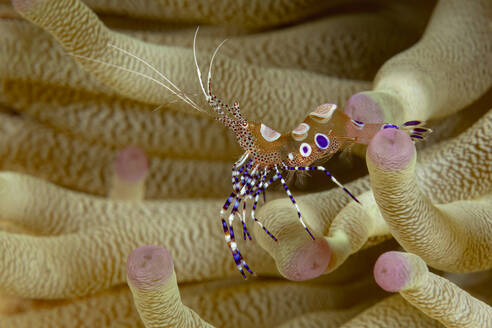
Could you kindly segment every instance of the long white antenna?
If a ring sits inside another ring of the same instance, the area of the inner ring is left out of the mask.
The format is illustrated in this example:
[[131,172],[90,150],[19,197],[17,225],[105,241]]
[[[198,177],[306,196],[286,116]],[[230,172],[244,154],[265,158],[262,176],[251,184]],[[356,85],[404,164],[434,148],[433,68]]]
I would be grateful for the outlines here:
[[141,62],[155,72],[179,92],[183,95],[183,97],[187,99],[191,102],[194,103],[185,93],[181,90],[170,80],[161,72],[149,63],[143,59],[131,53],[126,50],[109,43],[108,42],[108,46],[112,47],[132,57]]
[[163,87],[191,106],[199,111],[204,112],[199,106],[185,98],[160,81],[152,77],[137,71],[130,69],[117,65],[110,63],[104,62],[104,61],[80,55],[69,53],[71,56],[81,58],[90,61],[95,62],[112,67],[125,71],[138,75],[147,79]]
[[208,74],[208,89],[209,93],[211,92],[210,88],[211,74],[213,63],[215,57],[217,53],[220,48],[228,39],[224,39],[217,47],[214,52],[211,59]]
[[196,40],[199,29],[199,26],[197,26],[197,28],[195,32],[193,43],[193,51],[194,59],[197,71],[197,73],[201,88],[206,99],[208,101],[210,97],[206,92],[203,83],[201,73],[198,63],[196,53]]

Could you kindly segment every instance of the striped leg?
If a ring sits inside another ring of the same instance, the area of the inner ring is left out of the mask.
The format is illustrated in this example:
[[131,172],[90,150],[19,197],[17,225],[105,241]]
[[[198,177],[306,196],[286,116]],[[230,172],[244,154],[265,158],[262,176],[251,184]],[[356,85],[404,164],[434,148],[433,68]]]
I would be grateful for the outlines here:
[[275,167],[276,173],[290,199],[296,208],[299,220],[305,229],[313,240],[315,239],[308,227],[305,224],[303,220],[302,215],[298,206],[287,185],[280,172],[277,167]]
[[236,193],[234,192],[232,192],[227,199],[223,206],[223,207],[220,212],[220,217],[223,221],[224,219],[224,215],[225,213],[228,209],[231,203],[236,197]]
[[247,185],[248,179],[252,178],[252,174],[254,174],[255,173],[250,171],[253,162],[250,160],[247,164],[243,166],[244,170],[244,172],[240,175],[238,183],[242,185],[239,188],[238,193],[239,193],[241,188],[245,186],[246,183]]
[[222,224],[225,236],[226,243],[231,251],[237,268],[245,280],[247,279],[246,275],[243,269],[244,267],[250,274],[254,275],[254,272],[250,269],[237,247],[237,245],[232,224],[235,216],[237,212],[239,206],[241,202],[241,197],[240,199],[236,194],[235,199],[234,206],[229,217],[228,222],[229,220],[229,226],[222,217]]
[[[253,199],[257,192],[261,187],[264,182],[267,173],[266,169],[263,174],[259,173],[253,175],[249,175],[246,173],[243,175],[248,177],[248,179],[242,187],[242,189],[238,196],[238,197],[242,198],[243,204],[243,211],[242,216],[238,215],[240,218],[243,225],[243,236],[246,241],[246,235],[251,241],[251,237],[245,223],[246,216],[246,212],[247,200]],[[256,184],[259,180],[260,182],[257,186]]]
[[243,266],[250,274],[254,275],[254,273],[249,267],[245,261],[242,255],[237,248],[235,240],[234,233],[232,227],[228,227],[226,222],[222,219],[222,224],[226,242],[228,246],[232,253],[236,266],[244,279],[247,279],[246,275],[243,269]]
[[234,192],[239,193],[240,189],[239,185],[240,183],[240,178],[238,178],[238,176],[242,177],[242,174],[245,169],[245,166],[242,167],[238,169],[236,168],[234,169],[233,167],[232,180],[232,185]]
[[[236,213],[242,223],[244,240],[246,240],[246,237],[251,240],[251,237],[246,225],[245,219],[246,217],[245,213],[246,211],[246,199],[253,197],[250,195],[254,189],[254,185],[259,177],[258,175],[251,176],[247,169],[241,176],[241,181],[237,180],[234,184],[234,190],[237,195],[238,199],[243,202],[243,215],[240,215],[238,211]],[[242,171],[245,167],[244,166],[238,171]]]
[[[244,161],[240,159],[237,163],[233,164],[232,171],[232,180],[233,190],[237,193],[239,193],[239,187],[237,187],[240,181],[239,180],[238,176],[242,177],[241,178],[241,182],[244,179],[242,174],[244,170],[245,171],[247,172],[251,167],[253,160],[254,159],[249,159],[249,161],[244,164],[245,159]],[[248,153],[247,153],[241,157],[247,157]]]
[[241,179],[241,183],[243,181],[243,177],[245,177],[246,182],[244,183],[240,192],[238,196],[243,197],[249,189],[251,189],[255,185],[257,181],[255,178],[258,167],[255,167],[251,172],[245,171]]
[[[224,204],[220,212],[220,216],[223,229],[224,233],[225,240],[228,246],[232,253],[235,262],[238,269],[244,278],[246,279],[246,276],[243,267],[251,274],[254,274],[251,269],[247,265],[237,247],[233,230],[231,216],[233,217],[236,212],[241,201],[240,197],[239,200],[235,192],[232,192]],[[225,222],[224,216],[230,205],[234,200],[234,206],[229,217],[230,226]]]
[[[226,242],[232,253],[235,262],[238,269],[244,278],[246,279],[246,275],[243,268],[247,270],[250,274],[254,275],[254,272],[250,269],[237,247],[233,227],[233,222],[236,215],[240,217],[243,227],[243,235],[246,240],[246,235],[251,239],[250,235],[245,223],[245,203],[243,203],[243,217],[237,212],[242,201],[245,201],[244,196],[248,196],[257,181],[256,168],[251,171],[251,175],[246,168],[242,176],[247,177],[239,182],[239,186],[235,186],[242,191],[238,194],[233,192],[229,197],[221,212],[221,218]],[[234,199],[234,205],[228,219],[228,223],[224,220],[223,215],[230,205]]]
[[[246,212],[247,200],[250,198],[254,188],[251,184],[247,184],[247,188],[244,196],[245,196],[243,200],[243,206],[242,215],[238,215],[241,221],[243,229],[243,237],[245,241],[247,237],[250,241],[252,239],[246,225],[245,219],[246,221]],[[255,180],[259,177],[254,176],[252,181],[257,181]]]
[[243,237],[245,241],[247,237],[250,241],[252,239],[248,230],[246,226],[245,220],[246,216],[246,201],[243,201],[243,208],[242,215],[240,218],[242,223],[243,229]]
[[224,232],[225,239],[228,244],[228,246],[231,240],[231,233],[229,228],[224,218],[224,216],[230,205],[232,201],[236,199],[236,193],[232,192],[227,199],[223,206],[223,207],[220,212],[220,217],[222,225]]
[[301,167],[283,166],[284,169],[289,170],[299,171],[310,170],[319,170],[325,172],[336,185],[342,189],[355,201],[360,204],[361,204],[359,200],[345,187],[329,172],[323,167],[321,166],[305,167]]
[[240,214],[239,216],[241,220],[243,228],[243,235],[245,241],[247,236],[248,237],[250,241],[252,239],[246,225],[245,218],[246,220],[246,201],[251,198],[252,198],[252,195],[255,191],[255,185],[258,180],[261,176],[259,174],[255,174],[255,168],[252,173],[252,175],[249,175],[248,179],[242,189],[239,195],[237,196],[240,197],[243,201],[243,210],[242,217]]
[[240,172],[235,165],[233,165],[232,170],[232,175],[231,179],[232,187],[235,193],[236,191],[237,193],[236,186],[238,182],[238,178],[237,177],[240,173]]
[[274,175],[269,181],[265,183],[266,176],[268,172],[265,172],[260,183],[259,188],[256,192],[255,195],[254,201],[251,213],[251,216],[256,223],[264,230],[267,235],[271,237],[274,241],[278,241],[278,240],[256,217],[255,215],[255,211],[258,203],[259,197],[259,196],[263,191],[263,195],[265,195],[265,192],[269,185],[278,179],[278,175]]
[[233,200],[235,201],[236,199],[236,193],[232,192],[227,199],[224,204],[223,207],[220,212],[220,219],[222,223],[222,226],[224,230],[225,239],[228,245],[231,239],[230,233],[231,235],[230,230],[224,218],[225,214]]

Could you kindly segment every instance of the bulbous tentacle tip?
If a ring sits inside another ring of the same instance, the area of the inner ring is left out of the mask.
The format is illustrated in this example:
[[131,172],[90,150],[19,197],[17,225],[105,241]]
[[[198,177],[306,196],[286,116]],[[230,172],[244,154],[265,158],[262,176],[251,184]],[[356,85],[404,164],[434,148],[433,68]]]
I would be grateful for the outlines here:
[[114,170],[118,177],[124,181],[129,182],[138,182],[143,179],[144,179],[148,171],[148,162],[147,157],[144,151],[137,147],[129,146],[120,151],[117,155],[114,162]]
[[323,238],[316,238],[298,250],[291,256],[285,269],[281,272],[287,279],[295,281],[303,281],[316,278],[324,272],[328,266],[331,255],[331,250],[327,241]]
[[127,274],[128,282],[134,286],[141,289],[150,289],[163,283],[172,275],[174,269],[171,255],[165,248],[153,245],[147,245],[136,248],[129,256],[127,260]]
[[398,252],[392,251],[382,254],[376,261],[373,272],[376,283],[384,290],[390,292],[397,292],[406,286],[410,279],[410,266],[405,257]]
[[346,114],[350,116],[354,120],[360,121],[366,123],[380,123],[384,122],[384,117],[383,110],[380,105],[374,97],[371,97],[372,91],[370,92],[363,92],[357,93],[351,96],[348,101],[344,110]]
[[367,155],[377,167],[386,170],[397,171],[407,167],[414,157],[415,155],[415,147],[409,135],[401,130],[394,128],[390,128],[379,131],[373,138],[369,144]]

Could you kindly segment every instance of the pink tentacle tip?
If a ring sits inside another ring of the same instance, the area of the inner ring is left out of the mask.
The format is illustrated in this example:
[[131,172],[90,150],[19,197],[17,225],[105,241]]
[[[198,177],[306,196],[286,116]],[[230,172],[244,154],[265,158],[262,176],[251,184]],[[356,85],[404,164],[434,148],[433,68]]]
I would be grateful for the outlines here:
[[401,130],[394,128],[389,128],[380,131],[374,136],[369,145],[367,153],[371,160],[379,167],[385,170],[397,171],[406,167],[412,160],[415,154],[415,147],[409,135]]
[[391,251],[383,254],[376,261],[374,268],[374,277],[377,284],[386,291],[391,292],[398,292],[408,283],[410,274],[410,266],[406,259],[399,252]]
[[145,289],[150,289],[163,283],[172,275],[174,269],[171,254],[164,248],[159,246],[149,245],[136,248],[129,256],[127,260],[127,276],[129,283],[138,288]]
[[368,95],[364,93],[357,93],[350,97],[346,105],[344,112],[354,120],[360,121],[366,123],[384,123],[384,118],[383,111],[379,104],[373,99]]
[[311,241],[305,246],[294,252],[293,256],[290,257],[290,260],[284,271],[283,269],[283,274],[287,279],[295,281],[302,281],[316,278],[322,274],[326,269],[329,263],[331,255],[331,250],[327,241],[323,238],[317,238]]
[[144,179],[148,171],[148,162],[147,157],[144,151],[137,147],[129,146],[120,151],[117,155],[114,162],[114,168],[115,172],[119,178],[127,182],[138,182],[143,179]]

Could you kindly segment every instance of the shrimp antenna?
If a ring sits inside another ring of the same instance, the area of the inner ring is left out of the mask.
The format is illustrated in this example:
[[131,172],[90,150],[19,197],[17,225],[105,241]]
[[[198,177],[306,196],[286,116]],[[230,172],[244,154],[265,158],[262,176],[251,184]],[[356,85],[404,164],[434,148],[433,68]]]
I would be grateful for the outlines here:
[[175,90],[182,94],[183,97],[187,99],[190,103],[194,103],[190,98],[171,81],[161,72],[149,63],[143,59],[131,53],[130,52],[115,45],[108,43],[107,45],[134,58],[148,67],[156,73],[173,87],[175,88]]
[[209,67],[208,76],[208,91],[210,95],[211,93],[211,75],[213,63],[214,59],[220,48],[228,39],[224,39],[217,47],[214,52],[211,59]]
[[160,81],[150,76],[134,70],[121,66],[96,59],[87,57],[86,56],[69,53],[71,56],[102,64],[107,66],[116,68],[120,70],[129,72],[135,74],[151,81],[163,87],[188,104],[197,110],[201,112],[207,112],[202,109],[192,101],[184,97],[174,90]]
[[199,30],[199,26],[198,25],[194,35],[193,46],[193,51],[194,59],[196,67],[198,77],[203,94],[204,94],[206,99],[209,100],[210,96],[206,93],[203,83],[200,69],[198,64],[196,52],[196,43],[197,35]]

